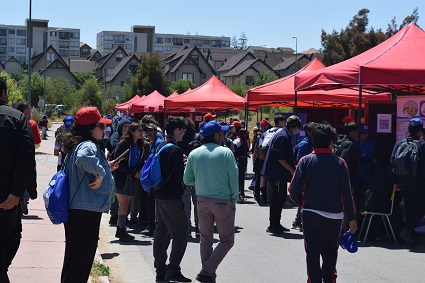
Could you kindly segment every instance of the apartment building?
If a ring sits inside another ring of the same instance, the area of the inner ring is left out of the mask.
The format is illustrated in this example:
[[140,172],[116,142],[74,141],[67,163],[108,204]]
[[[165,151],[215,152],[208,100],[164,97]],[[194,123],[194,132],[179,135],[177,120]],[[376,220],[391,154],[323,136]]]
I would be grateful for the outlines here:
[[96,43],[96,47],[103,57],[108,54],[120,46],[128,53],[145,52],[153,52],[153,43],[155,32],[155,26],[147,26],[137,25],[131,27],[131,32],[117,31],[102,31],[97,34]]
[[[31,57],[44,52],[50,45],[56,49],[61,56],[65,58],[70,57],[80,57],[80,29],[70,28],[66,28],[48,27],[48,20],[42,20],[32,19],[32,47],[30,53]],[[29,29],[29,21],[27,18],[24,25],[0,25],[0,62],[4,63],[12,57],[22,64],[26,65],[28,62],[28,56],[29,38],[30,34]]]

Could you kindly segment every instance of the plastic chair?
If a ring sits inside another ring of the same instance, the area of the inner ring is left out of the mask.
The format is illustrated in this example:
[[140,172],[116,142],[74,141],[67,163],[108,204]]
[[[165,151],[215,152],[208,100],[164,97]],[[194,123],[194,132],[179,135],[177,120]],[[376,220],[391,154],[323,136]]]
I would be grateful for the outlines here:
[[393,238],[396,244],[397,244],[397,240],[394,233],[389,217],[392,214],[393,210],[395,194],[395,189],[393,189],[391,196],[391,208],[389,213],[374,212],[366,211],[362,211],[360,212],[364,217],[360,231],[359,236],[359,241],[360,241],[361,234],[365,223],[368,217],[366,216],[370,215],[369,220],[369,221],[363,241],[363,245],[364,245],[369,231],[370,226],[375,215],[380,216],[381,216],[383,221],[386,232],[389,238],[390,238],[390,236],[385,219],[387,220],[389,228],[390,228]]

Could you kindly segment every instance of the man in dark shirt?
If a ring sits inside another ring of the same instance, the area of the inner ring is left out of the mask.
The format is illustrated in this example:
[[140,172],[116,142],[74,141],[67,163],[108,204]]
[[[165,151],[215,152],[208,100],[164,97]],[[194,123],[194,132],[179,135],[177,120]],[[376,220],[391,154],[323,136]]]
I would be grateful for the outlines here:
[[[336,282],[336,269],[338,242],[342,220],[344,216],[343,211],[347,214],[349,222],[349,230],[352,235],[357,231],[357,223],[355,219],[355,207],[350,187],[348,168],[343,159],[333,154],[331,148],[338,137],[329,124],[315,124],[312,130],[312,138],[314,145],[314,149],[312,153],[305,156],[300,160],[290,186],[290,195],[292,199],[298,206],[302,206],[302,217],[307,265],[308,282]],[[323,264],[321,266],[320,257],[322,257]]]
[[271,196],[268,195],[271,200],[270,207],[270,216],[269,218],[270,224],[266,232],[277,234],[290,231],[281,225],[280,222],[283,206],[287,198],[287,182],[291,181],[295,168],[292,145],[292,138],[290,137],[297,135],[302,125],[300,120],[297,116],[293,115],[287,119],[285,127],[274,135],[270,143],[262,170],[262,174],[267,181],[267,185],[270,189]]
[[9,282],[7,274],[7,269],[13,258],[10,251],[11,243],[15,241],[16,237],[20,237],[20,232],[17,228],[18,222],[18,204],[20,199],[23,195],[25,189],[29,187],[35,164],[35,150],[32,132],[29,124],[23,113],[8,106],[8,92],[5,80],[0,77],[0,137],[0,155],[2,159],[0,163],[0,225],[1,229],[0,236],[0,282]]
[[[164,182],[160,189],[155,188],[155,211],[156,227],[154,233],[153,254],[155,259],[154,264],[156,271],[156,281],[160,282],[165,280],[181,282],[191,282],[191,280],[183,276],[181,272],[180,264],[186,250],[189,231],[187,218],[182,197],[184,190],[183,184],[184,162],[185,162],[182,149],[176,145],[181,141],[186,131],[186,120],[182,117],[170,117],[167,121],[165,126],[166,134],[166,140],[158,146],[158,151],[168,143],[173,144],[162,151],[159,155],[161,170],[161,175]],[[166,266],[167,256],[167,251],[171,238],[173,242],[168,264]]]

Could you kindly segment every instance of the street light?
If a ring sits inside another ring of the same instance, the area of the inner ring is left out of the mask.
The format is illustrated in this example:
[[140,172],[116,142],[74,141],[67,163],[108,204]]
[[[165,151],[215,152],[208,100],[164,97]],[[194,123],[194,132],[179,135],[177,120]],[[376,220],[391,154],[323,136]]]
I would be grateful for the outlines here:
[[294,38],[296,43],[295,56],[295,73],[297,70],[297,37],[296,36],[292,36],[292,38]]
[[[45,115],[46,109],[46,102],[47,104],[46,97],[46,87],[47,63],[47,51],[49,46],[48,43],[48,36],[49,30],[47,30],[43,32],[43,36],[44,34],[45,36],[45,42],[44,40],[44,35],[43,37],[43,44],[45,44],[44,51],[44,77],[44,90],[43,95],[44,103],[43,112]],[[54,30],[57,31],[55,32],[61,31],[64,29],[58,28]]]
[[32,39],[32,22],[31,13],[32,1],[30,0],[29,3],[29,27],[27,36],[28,42],[27,44],[28,48],[28,93],[27,97],[28,101],[28,102],[31,106],[31,59]]

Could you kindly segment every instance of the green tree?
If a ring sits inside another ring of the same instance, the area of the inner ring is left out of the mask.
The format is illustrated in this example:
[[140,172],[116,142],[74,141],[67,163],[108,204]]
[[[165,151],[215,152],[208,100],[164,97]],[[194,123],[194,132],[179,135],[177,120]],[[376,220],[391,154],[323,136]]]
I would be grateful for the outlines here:
[[82,105],[92,106],[96,106],[100,111],[102,108],[102,96],[101,87],[99,83],[94,79],[88,79],[84,84],[80,90],[81,96],[82,101],[81,102]]
[[190,80],[188,79],[181,79],[175,82],[172,82],[170,89],[170,92],[176,92],[180,94],[181,94],[188,90],[188,89],[192,89],[196,88],[196,84]]
[[259,86],[273,81],[279,78],[273,73],[270,73],[266,71],[260,71],[257,76],[255,80],[254,86]]
[[237,35],[233,35],[233,37],[231,39],[230,43],[230,47],[233,49],[239,49],[239,42],[236,36]]
[[[43,98],[44,90],[44,78],[37,73],[32,73],[31,78],[31,105],[37,105],[38,101],[42,98]],[[21,92],[23,96],[24,96],[26,100],[28,96],[28,75],[24,75],[19,83],[19,87]]]
[[247,90],[245,86],[240,78],[238,78],[235,84],[229,87],[233,92],[243,97],[245,97],[247,92]]
[[139,65],[137,72],[136,77],[131,79],[131,89],[132,95],[147,95],[151,93],[156,90],[162,94],[168,94],[169,81],[164,77],[164,69],[160,61],[159,55],[156,53],[151,53],[148,55],[143,53],[140,58],[141,63]]
[[13,102],[23,99],[26,99],[22,93],[20,89],[16,80],[10,75],[4,71],[0,71],[0,77],[1,77],[6,80],[7,87],[9,92],[8,97],[8,105],[12,105]]
[[81,89],[81,88],[87,80],[92,79],[96,78],[95,77],[93,74],[82,72],[74,72],[73,74],[77,79],[77,83],[76,87],[77,89]]
[[329,35],[326,31],[322,30],[321,36],[321,40],[323,55],[323,63],[328,66],[341,62],[364,52],[384,41],[395,33],[408,23],[417,23],[419,17],[417,8],[415,8],[412,14],[405,19],[398,29],[397,26],[395,16],[390,22],[385,33],[380,29],[368,28],[369,20],[368,15],[370,11],[367,9],[361,9],[353,18],[345,29],[341,29],[338,33],[335,29]]
[[46,103],[51,104],[62,104],[68,107],[72,105],[79,105],[78,101],[75,101],[75,97],[74,92],[76,91],[75,86],[71,84],[69,80],[63,77],[59,77],[55,78],[47,78],[46,83]]
[[239,37],[239,49],[242,50],[246,50],[248,46],[248,40],[247,36],[245,32],[241,32],[240,36]]

